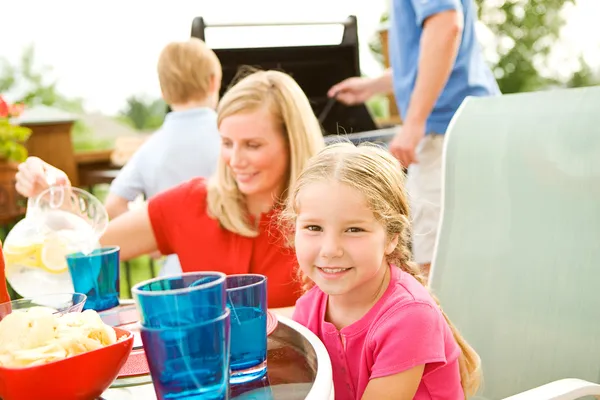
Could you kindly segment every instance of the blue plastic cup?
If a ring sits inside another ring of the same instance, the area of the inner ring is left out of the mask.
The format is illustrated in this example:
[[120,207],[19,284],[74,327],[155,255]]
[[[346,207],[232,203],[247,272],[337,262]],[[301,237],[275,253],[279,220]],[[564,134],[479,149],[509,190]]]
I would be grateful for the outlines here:
[[231,346],[230,363],[231,373],[230,382],[234,384],[243,383],[262,378],[266,374],[267,346],[267,279],[264,275],[252,274],[228,275],[226,280],[227,304],[231,312]]
[[97,311],[101,311],[115,307],[119,305],[120,274],[119,276],[120,258],[119,259],[120,249],[117,245],[93,250],[90,254],[85,254],[80,252],[67,255],[66,258],[73,284],[75,292],[82,293],[87,296],[87,300],[84,305],[83,310],[92,309]]
[[159,399],[199,399],[228,400],[230,324],[230,313],[227,309],[218,317],[213,319],[201,321],[195,324],[187,324],[176,327],[149,328],[141,326],[141,335],[155,391]]
[[178,327],[186,325],[195,324],[220,317],[226,310],[225,274],[218,272],[193,272],[156,278],[139,283],[132,288],[134,298],[140,317],[140,324],[147,328],[159,328]]

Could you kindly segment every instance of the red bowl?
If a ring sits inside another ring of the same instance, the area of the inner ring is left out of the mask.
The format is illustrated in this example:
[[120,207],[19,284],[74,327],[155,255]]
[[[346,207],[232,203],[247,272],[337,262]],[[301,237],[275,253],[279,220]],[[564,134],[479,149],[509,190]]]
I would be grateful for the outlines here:
[[133,333],[122,329],[114,328],[118,338],[126,336],[126,339],[105,347],[64,359],[41,365],[22,368],[12,368],[0,367],[0,398],[7,400],[31,400],[35,399],[54,400],[95,400],[112,384],[128,357],[133,345]]

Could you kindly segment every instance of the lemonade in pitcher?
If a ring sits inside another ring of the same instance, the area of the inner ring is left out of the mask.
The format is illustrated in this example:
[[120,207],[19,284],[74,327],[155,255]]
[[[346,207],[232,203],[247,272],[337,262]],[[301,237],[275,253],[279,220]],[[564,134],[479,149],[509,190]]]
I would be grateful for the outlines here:
[[5,268],[6,278],[14,290],[23,297],[56,293],[66,293],[74,291],[65,256],[75,252],[89,253],[99,246],[98,240],[106,228],[108,221],[106,211],[98,199],[83,190],[75,188],[50,188],[28,203],[27,215],[9,233],[4,244]]

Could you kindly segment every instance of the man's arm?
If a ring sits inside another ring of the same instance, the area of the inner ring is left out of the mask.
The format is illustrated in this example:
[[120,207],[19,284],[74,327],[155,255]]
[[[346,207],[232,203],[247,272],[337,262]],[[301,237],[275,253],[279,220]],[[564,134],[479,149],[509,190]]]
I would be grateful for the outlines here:
[[105,201],[105,207],[108,214],[110,220],[114,219],[128,211],[129,211],[128,205],[129,201],[125,198],[113,193],[109,193]]
[[379,76],[375,78],[359,77],[353,77],[346,79],[330,88],[328,92],[328,97],[336,97],[338,101],[348,105],[362,104],[374,95],[391,93],[393,91],[392,70],[388,68]]
[[129,211],[128,203],[133,201],[140,195],[146,193],[146,185],[144,179],[144,175],[142,172],[145,168],[145,160],[153,156],[148,151],[148,144],[151,142],[145,142],[134,154],[123,167],[110,185],[109,193],[105,201],[105,205],[108,215],[111,220]]
[[372,83],[374,90],[374,94],[388,94],[393,92],[393,77],[391,68],[387,68],[379,77],[372,79]]
[[461,10],[449,10],[432,15],[424,21],[416,83],[411,98],[404,123],[421,125],[425,123],[432,111],[450,76],[459,49],[463,26],[463,15]]

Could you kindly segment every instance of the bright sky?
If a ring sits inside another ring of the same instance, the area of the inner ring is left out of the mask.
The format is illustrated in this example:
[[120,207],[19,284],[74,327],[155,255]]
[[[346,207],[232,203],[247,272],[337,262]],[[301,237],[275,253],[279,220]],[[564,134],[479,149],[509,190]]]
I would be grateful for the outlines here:
[[[5,2],[0,9],[0,55],[15,63],[18,59],[24,46],[30,43],[35,45],[38,63],[52,66],[54,77],[58,79],[60,91],[65,95],[84,98],[87,110],[115,113],[123,106],[126,97],[133,94],[145,94],[155,97],[160,96],[155,70],[156,60],[161,49],[167,42],[189,38],[192,18],[203,15],[208,24],[222,22],[262,22],[340,20],[352,14],[358,16],[362,71],[369,75],[377,74],[381,69],[368,50],[368,42],[375,33],[379,23],[379,18],[385,7],[387,0],[175,0],[158,2],[151,0],[106,0],[102,2],[93,2],[73,0],[18,0]],[[563,45],[557,49],[553,64],[559,70],[569,71],[578,53],[582,51],[591,64],[600,65],[600,30],[596,29],[600,13],[600,0],[578,0],[578,6],[568,13],[568,24],[563,33]],[[207,31],[207,43],[214,47],[301,44],[311,44],[339,41],[341,31],[335,28],[256,30],[215,29]],[[482,34],[482,41],[489,40]]]

